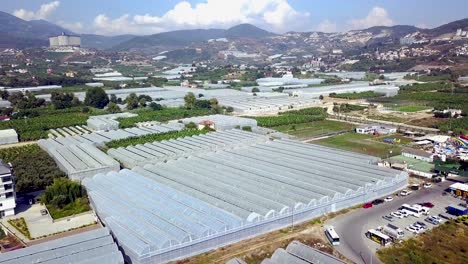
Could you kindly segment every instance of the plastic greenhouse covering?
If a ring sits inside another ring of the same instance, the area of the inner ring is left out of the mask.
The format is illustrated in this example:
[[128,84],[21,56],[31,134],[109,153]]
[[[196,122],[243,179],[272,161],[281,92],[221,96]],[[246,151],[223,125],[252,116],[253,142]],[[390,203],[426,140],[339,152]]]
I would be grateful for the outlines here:
[[[377,166],[378,158],[285,139],[270,139],[265,136],[239,130],[229,130],[179,139],[115,149],[115,158],[132,163],[131,168],[94,176],[83,181],[89,193],[93,206],[104,223],[112,230],[119,244],[134,263],[161,263],[199,253],[252,236],[290,225],[292,221],[306,221],[325,213],[332,212],[371,200],[391,193],[407,184],[407,173]],[[284,251],[268,261],[289,260],[292,256]]]
[[76,235],[50,241],[9,252],[0,254],[0,263],[5,264],[26,264],[33,263],[56,264],[64,263],[75,264],[123,264],[124,260],[122,255],[109,232],[108,228],[101,228],[96,230],[90,231]]

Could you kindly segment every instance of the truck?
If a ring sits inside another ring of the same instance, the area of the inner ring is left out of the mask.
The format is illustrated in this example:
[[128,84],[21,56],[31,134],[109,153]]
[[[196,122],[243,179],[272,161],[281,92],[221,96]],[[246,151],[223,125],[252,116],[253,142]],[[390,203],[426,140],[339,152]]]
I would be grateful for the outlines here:
[[377,231],[378,230],[384,234],[385,234],[392,238],[393,241],[400,239],[402,239],[404,236],[404,231],[397,226],[396,226],[392,224],[387,224],[389,225],[378,227]]
[[451,214],[452,215],[459,216],[468,215],[468,208],[457,205],[451,205],[447,207],[447,213]]

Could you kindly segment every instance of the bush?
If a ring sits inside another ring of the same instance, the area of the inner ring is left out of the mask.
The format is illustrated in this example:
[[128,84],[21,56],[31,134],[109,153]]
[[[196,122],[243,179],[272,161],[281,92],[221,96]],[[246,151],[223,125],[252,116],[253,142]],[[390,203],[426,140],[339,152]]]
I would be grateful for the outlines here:
[[8,223],[11,225],[21,233],[27,238],[31,240],[32,239],[28,228],[25,220],[22,216],[21,218],[13,219],[8,220]]
[[89,106],[95,107],[101,109],[105,107],[109,102],[109,100],[108,96],[104,90],[100,87],[94,87],[88,90],[87,89],[84,103]]

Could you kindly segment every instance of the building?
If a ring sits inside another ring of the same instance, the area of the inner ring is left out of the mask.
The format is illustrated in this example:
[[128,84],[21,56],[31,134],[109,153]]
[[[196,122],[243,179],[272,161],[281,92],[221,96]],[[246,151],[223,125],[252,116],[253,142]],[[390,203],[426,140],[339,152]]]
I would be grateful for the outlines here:
[[4,130],[0,130],[0,145],[18,143],[18,136],[15,130],[13,129],[6,129]]
[[0,218],[7,216],[15,215],[16,200],[16,196],[14,188],[13,173],[11,166],[0,161]]
[[81,45],[81,37],[77,36],[68,35],[63,32],[60,36],[50,37],[49,39],[49,43],[51,48],[62,47],[80,47]]
[[397,128],[392,126],[380,125],[364,125],[356,128],[356,132],[360,134],[373,134],[386,135],[393,134],[397,132]]
[[456,195],[464,198],[468,198],[468,184],[460,183],[455,183],[449,186],[449,188],[450,192]]
[[70,264],[124,264],[124,259],[107,228],[98,229],[63,238],[57,239],[16,250],[0,254],[0,263],[5,264],[30,264],[34,263],[51,264],[65,263]]
[[433,154],[431,153],[429,153],[423,150],[408,148],[403,148],[402,151],[402,156],[424,161],[429,162],[433,162]]

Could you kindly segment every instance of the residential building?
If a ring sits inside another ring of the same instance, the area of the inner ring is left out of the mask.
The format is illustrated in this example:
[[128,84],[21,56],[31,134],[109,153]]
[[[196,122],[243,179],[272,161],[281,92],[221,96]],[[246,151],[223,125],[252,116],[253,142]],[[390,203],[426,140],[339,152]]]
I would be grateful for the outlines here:
[[15,214],[16,200],[16,195],[14,189],[13,173],[12,170],[11,165],[3,163],[4,162],[0,161],[0,218],[6,216],[10,216]]

